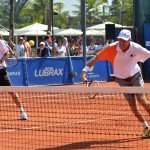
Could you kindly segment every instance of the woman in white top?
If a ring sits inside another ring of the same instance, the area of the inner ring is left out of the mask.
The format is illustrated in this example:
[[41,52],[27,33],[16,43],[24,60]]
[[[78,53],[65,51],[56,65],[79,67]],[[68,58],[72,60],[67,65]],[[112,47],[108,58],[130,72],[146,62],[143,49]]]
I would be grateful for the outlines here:
[[57,57],[65,57],[66,55],[66,47],[64,46],[62,46],[62,42],[60,38],[58,41],[58,46],[57,44],[54,50],[54,55]]
[[62,46],[66,47],[67,50],[68,47],[68,41],[67,37],[63,37],[62,42]]

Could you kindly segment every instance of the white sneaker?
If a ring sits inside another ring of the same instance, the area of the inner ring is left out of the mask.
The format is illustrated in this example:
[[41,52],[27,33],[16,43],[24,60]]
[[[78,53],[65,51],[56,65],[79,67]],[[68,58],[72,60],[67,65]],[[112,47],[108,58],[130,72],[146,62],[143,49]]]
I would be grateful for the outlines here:
[[28,119],[27,115],[24,111],[20,111],[22,120],[27,120]]

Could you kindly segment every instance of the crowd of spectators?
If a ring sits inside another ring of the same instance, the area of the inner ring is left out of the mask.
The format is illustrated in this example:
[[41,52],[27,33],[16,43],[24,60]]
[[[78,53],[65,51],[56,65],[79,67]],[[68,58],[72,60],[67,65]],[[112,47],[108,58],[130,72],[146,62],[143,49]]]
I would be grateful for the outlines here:
[[[40,57],[64,57],[69,55],[72,56],[83,56],[83,46],[82,35],[79,35],[75,38],[77,39],[64,37],[56,39],[54,36],[53,40],[54,40],[52,45],[52,39],[50,33],[51,32],[47,32],[47,34],[43,39],[41,43],[39,44],[39,48],[37,48],[37,56]],[[91,37],[89,45],[86,46],[86,54],[89,55],[94,55],[106,46],[106,44],[103,37],[99,37],[97,42],[95,38]],[[47,51],[46,48],[50,49],[49,50],[49,54],[47,56],[47,52],[43,52],[43,55],[39,55],[39,49],[44,42],[44,47],[47,47],[42,51]]]
[[[53,37],[53,43],[52,40],[51,33],[52,32],[48,31],[46,36],[43,37],[38,46],[39,47],[35,49],[35,46],[34,48],[36,51],[36,53],[34,57],[64,57],[69,55],[70,56],[83,56],[83,40],[82,35],[79,35],[75,38],[71,38],[63,37],[56,39],[56,37]],[[14,44],[14,43],[9,41],[10,46],[16,51],[16,54],[18,58],[20,57],[24,57],[24,58],[28,57],[32,57],[31,52],[32,54],[32,48],[29,43],[27,37],[24,35],[23,35],[18,38],[18,43]],[[94,55],[106,46],[106,44],[103,37],[99,37],[97,41],[96,40],[95,38],[91,37],[88,45],[86,45],[86,54],[89,55]]]

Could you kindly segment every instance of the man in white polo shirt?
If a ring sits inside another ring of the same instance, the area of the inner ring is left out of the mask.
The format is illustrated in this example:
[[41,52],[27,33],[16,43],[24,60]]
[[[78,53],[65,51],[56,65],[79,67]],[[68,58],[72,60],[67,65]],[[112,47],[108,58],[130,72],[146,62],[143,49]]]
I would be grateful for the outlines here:
[[[95,56],[88,61],[82,72],[80,76],[84,83],[87,79],[86,78],[86,74],[91,67],[99,60],[109,60],[112,64],[114,72],[114,74],[116,78],[116,82],[121,86],[140,86],[140,87],[144,86],[144,83],[143,78],[141,74],[141,70],[138,64],[138,61],[143,62],[149,58],[150,58],[150,51],[149,51],[140,45],[131,41],[131,33],[128,29],[125,29],[121,30],[118,36],[118,41],[111,44],[107,46],[102,50]],[[133,113],[142,124],[143,122],[144,130],[143,137],[150,137],[150,128],[147,122],[139,110],[139,108],[136,103],[136,100],[135,95],[130,94],[130,95],[125,94],[125,96]],[[150,102],[145,98],[143,94],[140,94],[136,95],[137,99],[142,106],[144,107],[146,111],[150,114]]]

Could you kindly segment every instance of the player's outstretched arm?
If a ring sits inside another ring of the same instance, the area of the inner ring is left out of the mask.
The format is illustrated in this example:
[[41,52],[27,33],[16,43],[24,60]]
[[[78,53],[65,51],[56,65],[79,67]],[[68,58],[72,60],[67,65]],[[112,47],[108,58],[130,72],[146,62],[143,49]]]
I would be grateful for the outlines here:
[[83,82],[86,82],[87,78],[86,79],[86,74],[92,66],[94,66],[95,63],[99,60],[97,55],[96,55],[90,59],[87,63],[85,67],[83,69],[81,73],[80,77]]

